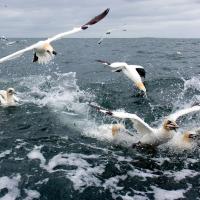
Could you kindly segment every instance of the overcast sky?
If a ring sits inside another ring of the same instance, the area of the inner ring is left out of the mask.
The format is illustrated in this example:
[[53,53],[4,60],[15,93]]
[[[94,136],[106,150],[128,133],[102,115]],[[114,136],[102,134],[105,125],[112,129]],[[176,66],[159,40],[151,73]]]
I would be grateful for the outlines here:
[[106,30],[118,27],[124,24],[126,24],[127,31],[125,32],[119,30],[112,33],[110,37],[170,37],[181,38],[186,37],[191,38],[195,37],[200,38],[200,0],[0,0],[0,36],[13,37],[47,37],[65,31],[69,30],[75,26],[81,25],[86,22],[92,17],[98,14],[107,8],[111,8],[109,15],[98,24],[85,31],[72,36],[74,37],[100,37]]

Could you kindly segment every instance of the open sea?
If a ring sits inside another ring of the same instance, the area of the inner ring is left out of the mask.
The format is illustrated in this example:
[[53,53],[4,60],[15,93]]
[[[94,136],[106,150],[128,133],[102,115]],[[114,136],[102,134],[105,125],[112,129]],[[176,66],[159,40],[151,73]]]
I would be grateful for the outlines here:
[[[119,120],[99,113],[87,104],[93,102],[105,108],[124,111],[137,114],[153,127],[160,124],[164,117],[177,110],[190,106],[196,102],[200,102],[200,39],[162,39],[142,38],[140,39],[105,39],[101,45],[97,45],[98,39],[65,39],[57,41],[53,45],[58,54],[54,60],[48,65],[40,65],[32,62],[33,53],[29,52],[17,59],[0,64],[0,89],[5,89],[9,87],[14,87],[21,101],[19,105],[14,107],[0,107],[0,200],[33,200],[37,199],[46,200],[145,200],[200,199],[200,153],[198,144],[193,149],[187,150],[172,148],[169,144],[162,145],[153,151],[133,149],[129,146],[139,137],[129,120]],[[141,96],[136,88],[130,80],[126,78],[124,74],[111,72],[110,68],[105,67],[94,60],[100,59],[112,62],[121,61],[131,64],[142,65],[146,71],[145,85],[147,90],[147,98]],[[34,43],[38,39],[9,39],[9,41],[0,41],[0,58]],[[122,135],[114,140],[109,129],[105,129],[104,124],[118,123],[124,124],[132,136]],[[200,114],[184,117],[179,123],[181,131],[190,130],[199,127]]]

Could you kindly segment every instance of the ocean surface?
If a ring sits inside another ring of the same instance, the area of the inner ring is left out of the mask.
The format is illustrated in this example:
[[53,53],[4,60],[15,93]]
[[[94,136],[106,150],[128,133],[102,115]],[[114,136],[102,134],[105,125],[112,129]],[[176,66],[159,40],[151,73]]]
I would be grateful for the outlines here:
[[[14,87],[21,101],[19,105],[14,107],[0,107],[0,200],[30,200],[34,199],[49,200],[64,200],[68,199],[79,200],[109,200],[113,199],[122,200],[143,200],[154,199],[158,200],[179,199],[200,199],[200,157],[198,143],[193,149],[178,149],[167,144],[161,146],[153,151],[142,149],[133,149],[129,146],[138,139],[138,135],[129,120],[119,120],[99,113],[87,104],[93,102],[100,106],[113,110],[121,110],[137,114],[153,127],[159,126],[164,117],[177,110],[191,106],[194,102],[200,102],[200,39],[160,39],[145,38],[141,39],[105,39],[101,45],[97,45],[98,39],[66,39],[55,42],[54,46],[59,55],[48,65],[40,65],[32,62],[32,52],[28,52],[21,57],[0,65],[0,89],[5,89],[9,87]],[[122,61],[132,64],[143,65],[146,71],[145,85],[147,89],[147,98],[143,97],[131,81],[121,73],[114,73],[107,67],[103,66],[95,61],[97,59],[107,60],[111,62]],[[0,41],[0,58],[25,47],[37,41],[37,39],[9,39],[9,41]],[[185,117],[178,122],[180,126],[179,131],[184,131],[199,127],[200,113]],[[132,136],[128,134],[119,133],[119,137],[113,139],[110,128],[106,129],[106,124],[118,123],[124,124]]]

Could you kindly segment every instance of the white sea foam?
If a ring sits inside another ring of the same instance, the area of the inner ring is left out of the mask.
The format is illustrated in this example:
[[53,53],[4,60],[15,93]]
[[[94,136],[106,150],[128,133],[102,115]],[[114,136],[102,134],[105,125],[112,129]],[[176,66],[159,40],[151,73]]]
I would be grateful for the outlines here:
[[136,177],[134,176],[140,177],[144,180],[142,181],[146,181],[146,178],[150,178],[159,177],[157,176],[159,175],[153,174],[154,173],[150,170],[145,169],[147,170],[141,170],[135,169],[131,171],[128,171],[127,174],[132,177]]
[[39,199],[40,197],[40,193],[38,191],[34,190],[29,190],[25,189],[25,194],[26,192],[27,196],[24,200],[28,200]]
[[1,196],[1,200],[14,200],[18,197],[20,196],[20,191],[18,187],[18,185],[21,179],[21,177],[18,173],[17,175],[10,178],[6,176],[2,177],[0,177],[0,190],[6,188],[7,188],[8,192],[2,197]]
[[[105,165],[101,164],[97,166],[93,166],[86,160],[89,159],[96,160],[100,156],[94,155],[87,155],[75,153],[65,154],[58,154],[51,158],[47,164],[45,164],[46,160],[38,148],[37,147],[34,149],[27,155],[29,159],[37,159],[41,160],[40,167],[46,170],[50,173],[56,172],[57,171],[61,171],[65,172],[65,176],[73,182],[74,189],[76,190],[83,191],[86,187],[91,186],[100,186],[101,184],[101,180],[96,177],[98,175],[103,173],[104,171],[104,166]],[[73,170],[72,168],[65,168],[64,166],[68,167],[69,166],[73,166]]]
[[42,147],[43,146],[35,146],[33,150],[27,154],[27,157],[32,160],[35,159],[39,159],[41,162],[40,166],[41,164],[42,168],[45,164],[46,162],[46,160],[43,155],[40,151]]
[[5,156],[10,154],[12,151],[11,150],[7,150],[1,153],[0,154],[0,158],[6,157]]
[[198,175],[199,175],[199,173],[193,170],[187,169],[183,169],[179,171],[166,171],[163,173],[169,177],[174,177],[174,180],[178,182],[186,178],[187,177],[194,177]]
[[178,190],[166,190],[153,186],[152,187],[154,194],[154,196],[155,200],[173,200],[181,198],[184,198],[185,197],[184,194],[186,191],[182,189]]
[[196,77],[192,77],[191,79],[185,81],[184,86],[184,90],[193,89],[198,89],[196,90],[200,91],[200,77],[198,76],[194,76]]

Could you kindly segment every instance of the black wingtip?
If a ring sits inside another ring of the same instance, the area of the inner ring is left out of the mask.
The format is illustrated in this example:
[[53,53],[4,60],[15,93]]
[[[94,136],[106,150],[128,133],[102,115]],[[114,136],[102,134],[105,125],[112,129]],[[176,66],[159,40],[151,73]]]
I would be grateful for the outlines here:
[[111,111],[107,111],[106,114],[112,116],[113,114]]
[[99,111],[101,108],[98,106],[91,103],[87,104],[92,107],[93,108],[94,108]]
[[112,64],[108,62],[103,60],[97,59],[96,61],[100,63],[109,65]]
[[91,19],[91,20],[82,26],[81,28],[84,30],[88,28],[88,26],[95,24],[102,20],[108,13],[110,9],[108,8],[100,14]]
[[37,62],[38,60],[38,55],[37,57],[36,53],[34,53],[33,62]]
[[136,68],[136,70],[139,74],[141,77],[145,78],[146,73],[145,69],[141,68]]
[[200,106],[200,102],[194,102],[191,107],[198,106]]

